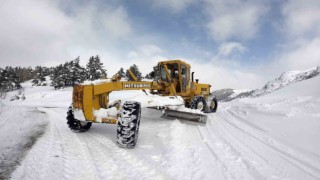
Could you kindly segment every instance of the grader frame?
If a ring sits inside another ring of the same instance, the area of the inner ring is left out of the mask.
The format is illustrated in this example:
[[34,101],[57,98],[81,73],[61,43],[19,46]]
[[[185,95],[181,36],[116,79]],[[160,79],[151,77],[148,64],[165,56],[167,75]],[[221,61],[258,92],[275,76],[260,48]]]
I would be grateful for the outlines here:
[[179,60],[170,60],[168,61],[163,61],[158,63],[159,79],[151,82],[145,81],[139,81],[137,77],[128,68],[128,71],[134,81],[119,81],[121,80],[117,75],[110,80],[104,80],[87,84],[74,85],[73,94],[73,109],[76,113],[75,114],[79,120],[93,122],[99,122],[113,124],[117,124],[117,117],[106,117],[98,121],[96,116],[94,114],[94,110],[98,110],[102,108],[106,109],[109,108],[109,94],[114,91],[135,90],[150,90],[150,94],[157,94],[163,96],[180,96],[184,99],[186,107],[190,107],[191,100],[196,96],[201,96],[205,98],[208,98],[210,94],[210,84],[202,84],[198,83],[198,80],[194,81],[193,77],[193,73],[190,73],[190,65],[183,61]]

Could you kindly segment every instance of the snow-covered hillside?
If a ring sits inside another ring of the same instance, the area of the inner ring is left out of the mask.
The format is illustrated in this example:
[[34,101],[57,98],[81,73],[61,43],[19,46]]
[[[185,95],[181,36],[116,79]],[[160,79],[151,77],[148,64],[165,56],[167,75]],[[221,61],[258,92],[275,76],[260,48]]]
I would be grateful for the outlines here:
[[320,66],[307,70],[303,71],[290,71],[282,73],[279,77],[274,80],[268,82],[263,88],[254,90],[244,89],[245,90],[225,89],[217,90],[213,92],[213,96],[214,95],[221,101],[231,101],[235,99],[238,99],[248,97],[258,97],[275,91],[292,84],[308,79],[318,76],[320,73]]
[[[10,96],[17,92],[9,93],[7,99],[1,103],[5,109],[0,116],[0,142],[7,142],[5,149],[11,150],[1,150],[0,162],[1,176],[5,178],[11,176],[12,179],[223,179],[320,179],[320,121],[320,75],[282,88],[269,94],[253,98],[249,97],[230,102],[220,103],[217,113],[208,115],[208,120],[206,126],[175,120],[160,119],[161,112],[157,110],[144,108],[142,112],[139,140],[136,148],[131,150],[119,148],[116,144],[116,125],[94,124],[87,133],[73,133],[67,126],[65,117],[67,108],[71,101],[72,88],[54,91],[52,87],[35,87],[25,84],[25,94],[26,100],[9,101]],[[111,99],[137,100],[149,98],[143,92],[137,91],[111,92]],[[42,130],[47,123],[44,133],[28,152],[21,143],[28,141],[29,137]],[[13,164],[8,163],[8,157],[18,156]],[[17,167],[11,175],[10,172]],[[14,130],[10,132],[12,126]]]
[[267,83],[262,89],[254,91],[251,96],[254,97],[264,95],[277,90],[294,83],[308,79],[318,76],[320,73],[320,66],[317,66],[317,67],[304,71],[291,71],[281,74],[281,76],[274,80]]

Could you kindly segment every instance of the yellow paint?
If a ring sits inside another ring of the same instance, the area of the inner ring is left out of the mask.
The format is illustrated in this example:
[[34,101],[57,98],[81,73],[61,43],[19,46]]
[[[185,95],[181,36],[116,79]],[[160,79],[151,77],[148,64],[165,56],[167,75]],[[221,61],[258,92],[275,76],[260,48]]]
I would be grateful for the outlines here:
[[[171,96],[176,95],[180,96],[184,99],[186,103],[189,103],[194,96],[199,95],[203,95],[204,97],[208,97],[210,93],[210,84],[199,84],[195,82],[191,82],[190,78],[190,65],[180,60],[170,60],[168,61],[162,61],[158,63],[158,67],[164,67],[167,81],[162,81],[161,79],[157,81],[149,82],[139,81],[129,69],[128,71],[134,80],[135,81],[124,82],[119,80],[121,78],[113,78],[112,81],[99,84],[83,85],[78,85],[74,86],[73,93],[73,108],[82,109],[84,113],[85,117],[87,121],[97,122],[93,114],[93,110],[98,110],[101,108],[107,108],[109,103],[109,94],[114,91],[131,90],[144,90],[149,89],[151,93],[167,96]],[[177,80],[173,80],[169,72],[168,65],[178,64],[179,77],[178,80],[180,83],[180,92],[175,91],[177,86],[178,88]],[[182,71],[181,66],[185,66],[188,72],[183,75],[187,76],[186,88],[186,92],[182,92]],[[115,119],[110,119],[104,118],[101,122],[106,123],[114,124],[118,121]]]

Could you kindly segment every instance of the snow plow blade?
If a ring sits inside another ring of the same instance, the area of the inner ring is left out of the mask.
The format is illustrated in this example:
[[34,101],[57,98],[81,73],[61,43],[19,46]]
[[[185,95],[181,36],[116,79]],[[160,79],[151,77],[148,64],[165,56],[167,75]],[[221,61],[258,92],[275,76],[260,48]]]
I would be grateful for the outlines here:
[[206,124],[207,120],[207,115],[203,114],[194,113],[190,112],[178,111],[177,110],[165,109],[161,117],[162,118],[171,119],[175,119],[191,121],[201,123]]

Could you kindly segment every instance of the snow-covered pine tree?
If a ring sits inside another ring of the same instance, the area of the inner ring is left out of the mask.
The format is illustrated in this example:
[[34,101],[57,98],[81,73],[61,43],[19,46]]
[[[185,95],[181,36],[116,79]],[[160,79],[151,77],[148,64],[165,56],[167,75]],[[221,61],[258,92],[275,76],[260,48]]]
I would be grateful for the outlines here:
[[51,81],[51,86],[55,86],[55,89],[60,88],[66,86],[72,86],[78,83],[80,83],[87,79],[87,73],[85,68],[80,65],[80,57],[77,57],[77,58],[73,60],[60,65],[53,68],[48,69],[48,73],[49,71],[51,73],[50,77],[52,82]]
[[4,86],[5,84],[5,78],[3,74],[4,74],[4,68],[3,70],[0,66],[0,93],[4,92],[5,90]]
[[86,78],[87,72],[86,74],[86,69],[82,67],[79,63],[80,61],[80,57],[77,57],[76,59],[70,62],[71,68],[71,79],[72,85],[76,85],[75,84],[83,82]]
[[118,75],[122,78],[126,77],[126,73],[125,73],[123,68],[121,67],[117,73],[114,75]]
[[46,80],[45,77],[46,73],[46,69],[45,68],[40,66],[36,66],[35,70],[35,74],[36,73],[34,78],[33,78],[32,82],[34,86],[38,86],[47,85],[43,82]]
[[59,65],[53,69],[53,71],[51,75],[50,74],[51,82],[51,86],[54,86],[55,90],[56,89],[63,87],[64,87],[64,85],[65,81],[62,79],[62,75],[63,69],[64,68],[62,64]]
[[66,62],[62,67],[62,71],[60,73],[59,78],[61,78],[61,81],[62,79],[64,85],[62,86],[70,86],[72,85],[71,76],[70,77],[71,73],[71,69],[72,63],[70,62]]
[[88,75],[88,79],[92,81],[93,80],[104,78],[108,77],[105,69],[103,69],[103,63],[101,63],[100,58],[98,55],[95,57],[93,57],[93,56],[89,58],[89,61],[86,67]]
[[[134,75],[136,76],[139,81],[142,79],[142,75],[137,65],[136,64],[132,64],[134,65],[130,66],[130,68],[129,68]],[[128,71],[126,72],[126,76],[129,81],[133,81],[133,79],[130,75]]]
[[3,71],[1,76],[5,77],[4,78],[3,86],[6,92],[7,91],[12,91],[12,90],[21,88],[20,81],[20,80],[15,71],[11,66],[7,66]]

